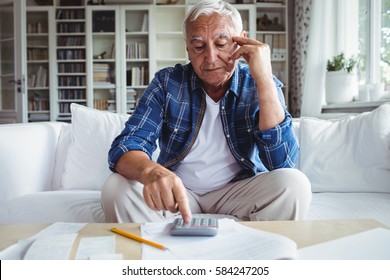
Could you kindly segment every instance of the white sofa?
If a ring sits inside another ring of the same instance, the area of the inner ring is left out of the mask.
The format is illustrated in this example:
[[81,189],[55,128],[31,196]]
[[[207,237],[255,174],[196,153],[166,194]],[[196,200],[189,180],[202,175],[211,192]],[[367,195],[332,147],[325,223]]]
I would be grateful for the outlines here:
[[[49,223],[58,221],[99,223],[105,221],[100,201],[100,189],[110,172],[107,166],[107,152],[113,139],[121,130],[128,116],[94,110],[72,103],[72,124],[49,122],[24,124],[0,125],[0,223]],[[307,219],[375,219],[390,227],[390,102],[371,112],[336,120],[323,120],[311,118],[302,118],[293,122],[301,145],[300,159],[296,167],[303,171],[311,181],[313,194],[312,204]]]

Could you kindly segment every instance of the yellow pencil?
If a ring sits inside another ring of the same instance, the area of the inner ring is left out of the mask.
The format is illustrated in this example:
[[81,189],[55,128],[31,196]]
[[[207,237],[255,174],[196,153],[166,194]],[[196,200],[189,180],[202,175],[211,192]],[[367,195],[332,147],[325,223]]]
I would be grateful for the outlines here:
[[166,250],[167,248],[163,245],[156,243],[152,241],[147,240],[141,237],[131,233],[115,228],[112,228],[111,231],[121,235],[137,241],[143,243],[147,244],[154,247],[162,250]]

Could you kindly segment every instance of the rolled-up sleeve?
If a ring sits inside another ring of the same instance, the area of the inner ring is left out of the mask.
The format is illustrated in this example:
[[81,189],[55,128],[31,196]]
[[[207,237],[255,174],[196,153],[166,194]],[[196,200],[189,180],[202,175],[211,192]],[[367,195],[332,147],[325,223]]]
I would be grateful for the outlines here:
[[120,157],[125,153],[134,150],[144,151],[151,159],[153,153],[157,147],[157,141],[161,129],[162,117],[160,99],[158,93],[160,89],[157,79],[154,79],[151,86],[145,91],[136,109],[125,125],[125,127],[121,133],[114,140],[108,154],[108,161],[110,170],[116,173],[115,166]]
[[256,131],[255,136],[259,150],[259,156],[265,166],[268,170],[272,170],[280,168],[294,167],[299,154],[299,147],[297,139],[294,132],[291,115],[287,113],[286,117],[282,123],[268,130],[262,131]]

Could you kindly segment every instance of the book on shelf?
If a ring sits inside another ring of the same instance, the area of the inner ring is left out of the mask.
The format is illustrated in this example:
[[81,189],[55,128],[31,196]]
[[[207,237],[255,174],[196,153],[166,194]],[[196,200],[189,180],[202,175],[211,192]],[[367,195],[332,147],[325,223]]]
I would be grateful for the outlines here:
[[111,82],[111,72],[109,63],[102,63],[98,62],[100,63],[93,63],[93,82],[96,84],[106,84],[106,83],[110,84]]
[[148,31],[149,27],[148,25],[149,17],[147,13],[145,13],[143,19],[142,25],[141,27],[141,31],[144,32]]
[[57,39],[57,46],[85,46],[85,37],[83,36],[59,36]]
[[81,59],[85,59],[85,49],[79,49],[63,50],[61,49],[57,51],[57,59],[60,60],[70,60]]
[[127,94],[127,101],[130,101],[135,100],[137,93],[135,89],[129,88],[126,90]]
[[85,19],[85,14],[83,9],[58,9],[56,16],[56,19],[59,20],[68,20],[72,19],[73,20],[80,20]]
[[94,108],[100,110],[108,110],[108,100],[104,98],[95,98],[94,101]]
[[85,76],[61,76],[59,77],[58,78],[58,84],[60,87],[75,86],[85,86],[86,82],[86,80]]
[[134,43],[130,43],[126,44],[126,58],[133,59],[138,59],[147,58],[147,44],[143,42],[132,42]]
[[29,22],[27,25],[27,34],[39,34],[44,33],[48,31],[46,31],[44,32],[42,22],[33,22],[35,23]]
[[272,58],[275,59],[282,60],[286,59],[287,52],[286,45],[286,36],[282,34],[278,35],[274,35],[274,42],[272,52]]
[[49,98],[44,96],[40,96],[38,93],[34,93],[29,99],[28,106],[28,110],[31,111],[46,111],[50,110],[49,102]]
[[116,50],[115,43],[113,43],[112,45],[111,52],[111,56],[110,54],[111,59],[115,59],[116,54]]
[[84,89],[59,89],[58,92],[58,96],[60,100],[85,100],[86,98],[86,90]]
[[143,66],[134,66],[127,70],[127,85],[130,86],[142,86],[144,85],[146,80],[147,80],[147,71],[145,67]]
[[85,63],[59,63],[58,66],[58,72],[61,73],[84,73],[86,68],[85,67]]
[[85,27],[84,23],[59,23],[57,26],[57,33],[84,33],[85,31]]
[[27,49],[27,59],[28,61],[41,60],[48,60],[49,54],[48,47],[46,46],[28,46]]
[[41,65],[40,65],[35,73],[30,74],[28,77],[28,85],[30,88],[41,87],[47,87],[48,73],[47,69]]

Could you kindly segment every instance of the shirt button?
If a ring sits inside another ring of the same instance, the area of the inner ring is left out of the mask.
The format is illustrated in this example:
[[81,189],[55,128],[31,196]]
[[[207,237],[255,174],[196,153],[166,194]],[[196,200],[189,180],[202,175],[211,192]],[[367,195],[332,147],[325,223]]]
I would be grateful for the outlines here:
[[244,162],[245,159],[243,158],[239,159],[242,161],[240,162]]
[[251,129],[247,129],[247,132],[251,132]]
[[225,106],[222,106],[221,109],[224,110],[225,108]]
[[177,127],[176,129],[175,127],[174,132],[177,133],[178,131]]
[[230,134],[227,134],[226,137],[229,138],[230,138]]

